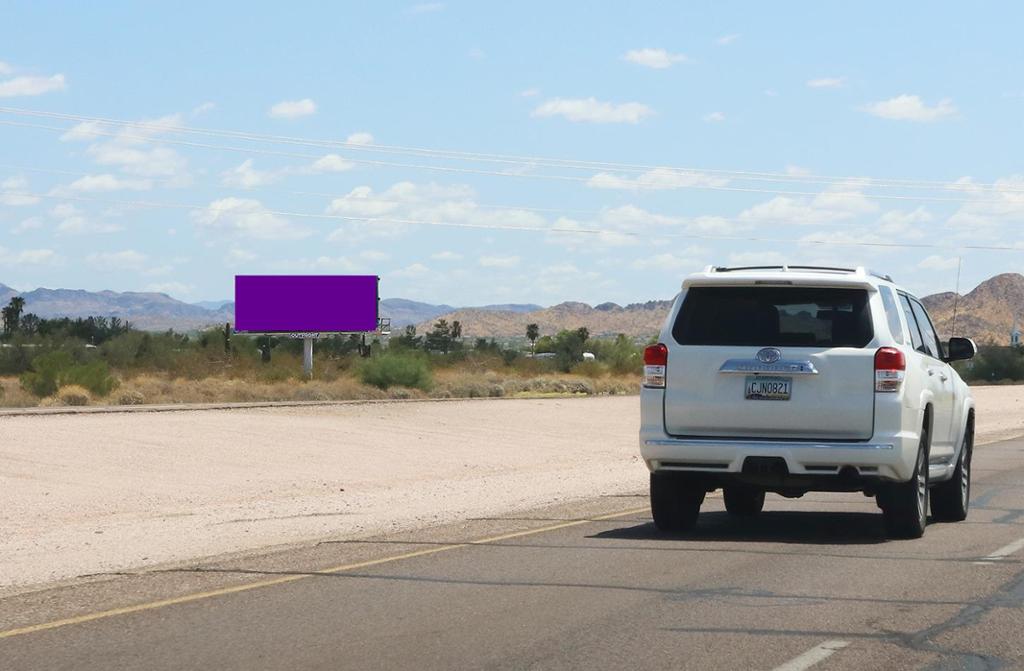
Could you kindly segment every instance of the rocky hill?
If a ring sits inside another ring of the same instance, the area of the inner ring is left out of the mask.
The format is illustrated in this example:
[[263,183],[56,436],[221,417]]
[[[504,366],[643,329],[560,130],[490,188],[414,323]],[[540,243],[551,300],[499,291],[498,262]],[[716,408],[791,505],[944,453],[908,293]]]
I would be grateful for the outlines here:
[[[541,334],[552,335],[563,329],[587,328],[592,335],[613,335],[624,333],[632,337],[645,337],[658,333],[672,301],[650,301],[622,306],[612,303],[603,303],[594,307],[580,302],[566,302],[550,307],[524,312],[515,312],[503,310],[461,309],[438,316],[451,322],[457,320],[463,325],[463,336],[469,338],[501,338],[525,335],[526,326],[531,323],[538,324]],[[418,330],[423,333],[430,329],[436,319],[430,319],[418,325]]]
[[954,306],[956,302],[956,334],[974,338],[980,344],[1008,345],[1010,332],[1016,320],[1020,327],[1024,329],[1024,275],[1016,273],[1005,273],[993,277],[979,284],[975,289],[958,299],[954,292],[946,292],[925,297],[922,300],[943,336],[951,335]]

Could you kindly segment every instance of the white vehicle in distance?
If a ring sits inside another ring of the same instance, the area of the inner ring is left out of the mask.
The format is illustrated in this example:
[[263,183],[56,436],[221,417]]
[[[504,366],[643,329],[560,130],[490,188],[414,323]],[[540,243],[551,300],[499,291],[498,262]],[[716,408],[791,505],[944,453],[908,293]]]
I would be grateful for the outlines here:
[[640,451],[650,471],[650,498],[654,523],[660,531],[679,532],[693,528],[706,493],[722,488],[728,513],[750,517],[762,511],[766,491],[797,498],[810,491],[859,491],[876,498],[890,536],[915,539],[924,533],[930,505],[934,520],[965,520],[968,511],[975,408],[969,388],[949,363],[975,356],[975,343],[957,336],[942,344],[922,303],[885,276],[858,269],[799,266],[712,267],[686,278],[662,329],[659,343],[646,348],[641,401]]

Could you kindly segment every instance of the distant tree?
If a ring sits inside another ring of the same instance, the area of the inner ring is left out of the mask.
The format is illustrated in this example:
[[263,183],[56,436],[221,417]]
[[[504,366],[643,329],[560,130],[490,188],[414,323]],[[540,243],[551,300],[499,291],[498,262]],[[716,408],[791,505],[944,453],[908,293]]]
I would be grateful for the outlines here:
[[462,326],[460,320],[454,320],[451,325],[450,335],[453,340],[457,340],[461,339],[462,335]]
[[34,335],[38,332],[42,321],[38,316],[33,313],[28,313],[21,317],[19,327],[21,332],[26,335]]
[[539,326],[535,323],[527,324],[526,331],[526,336],[531,343],[531,350],[534,354],[536,350],[536,342],[540,335]]
[[563,330],[556,335],[553,342],[553,349],[558,367],[565,372],[569,372],[575,364],[583,361],[583,352],[590,333],[585,327],[574,330]]
[[417,330],[415,325],[410,324],[405,327],[403,335],[393,339],[392,344],[397,347],[409,349],[418,349],[423,338],[417,335]]
[[440,319],[435,324],[433,329],[426,335],[425,342],[425,349],[432,351],[440,351],[446,355],[451,348],[452,340],[452,327],[445,319]]
[[5,335],[10,335],[18,331],[21,317],[25,304],[24,298],[20,296],[15,296],[10,299],[9,305],[1,310],[3,321],[3,329]]

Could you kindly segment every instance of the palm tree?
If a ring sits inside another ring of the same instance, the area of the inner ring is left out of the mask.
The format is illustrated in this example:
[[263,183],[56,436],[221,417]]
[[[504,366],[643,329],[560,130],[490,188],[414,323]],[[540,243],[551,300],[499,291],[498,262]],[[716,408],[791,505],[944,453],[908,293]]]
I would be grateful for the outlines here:
[[531,341],[531,352],[535,354],[535,348],[536,342],[539,337],[539,326],[535,323],[527,324],[526,331],[526,337]]

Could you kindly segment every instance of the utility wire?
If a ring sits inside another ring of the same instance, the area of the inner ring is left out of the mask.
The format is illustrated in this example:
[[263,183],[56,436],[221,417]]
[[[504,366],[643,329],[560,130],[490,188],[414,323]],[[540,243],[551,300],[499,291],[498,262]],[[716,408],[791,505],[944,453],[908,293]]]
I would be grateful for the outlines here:
[[[922,202],[979,203],[1006,204],[1004,199],[958,198],[884,194],[867,195],[860,192],[821,191],[801,191],[735,187],[707,184],[673,184],[671,188],[705,190],[726,192],[815,197],[823,195],[834,198],[868,198],[888,200]],[[552,180],[590,184],[592,178],[562,175],[521,173],[419,164],[411,164],[343,157],[347,162],[385,167],[504,177]],[[248,154],[316,160],[324,157],[320,155],[209,144],[165,138],[90,130],[88,134],[138,141]],[[0,125],[34,128],[66,133],[71,129],[30,123],[0,120]],[[633,182],[628,189],[649,190],[667,190],[657,185]]]
[[[853,184],[883,188],[914,188],[977,192],[988,191],[999,193],[1024,193],[1024,189],[979,183],[960,184],[936,180],[920,180],[855,176],[806,175],[760,171],[730,170],[652,165],[474,152],[315,139],[227,130],[220,130],[144,121],[136,121],[7,107],[0,107],[0,113],[112,125],[128,128],[160,130],[165,132],[184,133],[266,142],[340,148],[356,151],[411,155],[420,157],[483,162],[510,163],[528,167],[554,167],[593,170],[615,170],[621,172],[643,172],[659,170],[684,176],[718,175],[744,180],[771,181],[789,183],[830,183]],[[95,134],[90,129],[82,134]]]
[[[664,232],[647,232],[623,231],[605,228],[566,226],[519,226],[495,224],[408,219],[386,217],[327,214],[261,209],[258,213],[288,217],[359,222],[490,230],[597,235],[616,235],[648,240],[653,239],[671,238],[701,240],[725,240],[770,243],[791,243],[823,246],[965,250],[1024,252],[1024,247],[992,245],[947,245],[931,243],[903,243],[852,241],[816,240],[812,238],[792,239],[737,235],[714,236],[702,234]],[[27,192],[23,190],[0,189],[0,194],[18,195],[41,198],[122,205],[137,207],[165,208],[207,212],[230,215],[237,213],[231,208],[202,205],[146,201],[105,199],[79,196],[65,196]],[[243,215],[251,213],[243,211],[236,214]]]
[[[596,217],[605,216],[615,211],[619,206],[609,206],[602,209],[581,209],[536,207],[512,204],[487,204],[453,198],[447,200],[420,197],[416,200],[353,195],[328,192],[293,190],[274,187],[260,186],[241,190],[246,193],[255,193],[271,192],[303,196],[313,196],[345,201],[347,204],[358,205],[368,203],[377,203],[401,205],[408,207],[442,207],[465,204],[481,209],[503,211],[508,213],[523,212],[550,214],[570,214]],[[850,221],[830,221],[796,222],[792,220],[757,217],[755,221],[711,215],[688,216],[643,210],[643,216],[654,217],[701,219],[715,219],[737,224],[768,224],[848,228],[852,225]],[[93,172],[65,170],[7,164],[0,164],[0,169],[82,177],[95,176]],[[51,196],[72,195],[65,192],[50,191]]]

